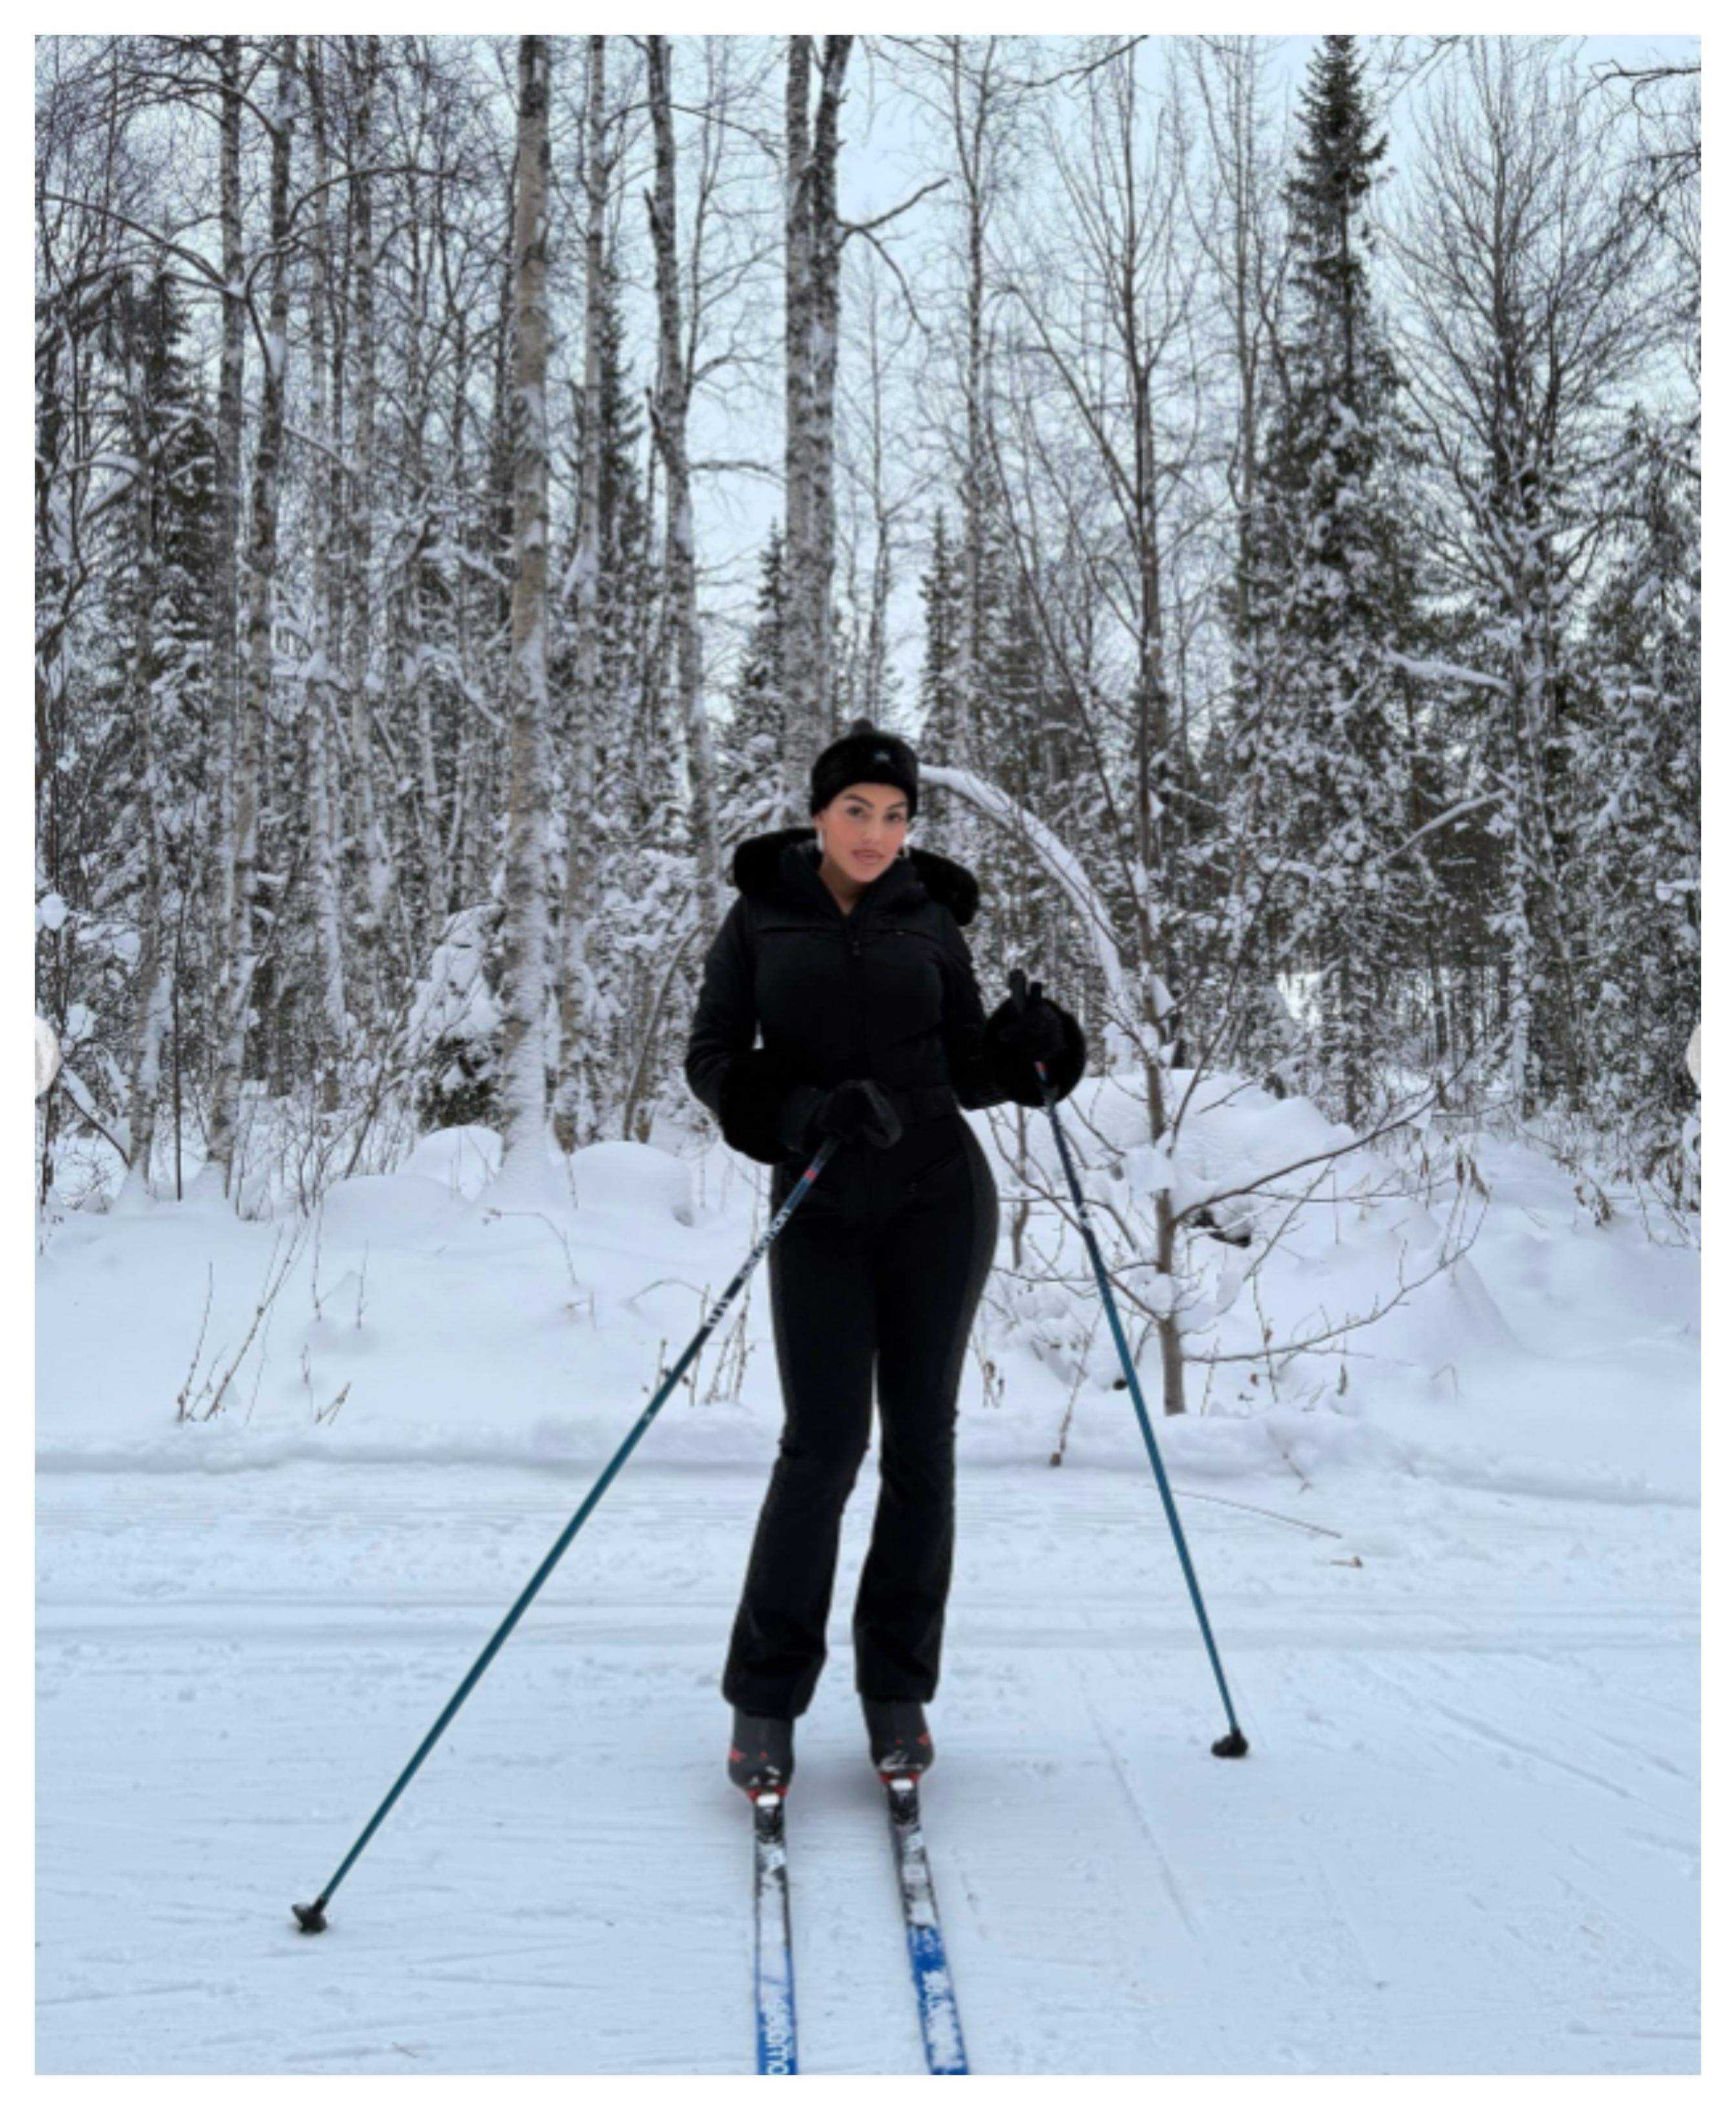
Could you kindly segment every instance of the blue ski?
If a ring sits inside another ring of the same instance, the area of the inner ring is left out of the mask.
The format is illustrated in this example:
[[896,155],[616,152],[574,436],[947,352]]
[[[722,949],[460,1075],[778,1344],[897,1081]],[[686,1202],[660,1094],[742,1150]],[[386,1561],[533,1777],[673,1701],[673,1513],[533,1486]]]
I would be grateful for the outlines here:
[[781,1793],[764,1793],[753,1798],[755,1958],[755,1985],[757,2072],[763,2075],[793,2075],[798,2072],[794,1992],[783,1798]]
[[911,1775],[882,1776],[887,1792],[889,1822],[910,1957],[929,2069],[933,2075],[969,2074],[956,2003],[940,1927],[923,1834],[916,1778]]

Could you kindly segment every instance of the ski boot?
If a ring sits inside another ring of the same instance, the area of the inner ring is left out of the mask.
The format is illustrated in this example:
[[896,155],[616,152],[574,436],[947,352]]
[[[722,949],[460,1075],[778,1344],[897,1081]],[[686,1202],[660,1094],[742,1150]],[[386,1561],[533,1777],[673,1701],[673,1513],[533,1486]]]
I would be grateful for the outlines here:
[[756,1800],[766,1793],[780,1796],[787,1791],[794,1769],[792,1720],[753,1715],[735,1709],[728,1765],[730,1782]]
[[935,1754],[932,1737],[926,1727],[922,1703],[911,1700],[879,1700],[863,1696],[861,1702],[873,1763],[883,1780],[919,1775],[933,1764]]

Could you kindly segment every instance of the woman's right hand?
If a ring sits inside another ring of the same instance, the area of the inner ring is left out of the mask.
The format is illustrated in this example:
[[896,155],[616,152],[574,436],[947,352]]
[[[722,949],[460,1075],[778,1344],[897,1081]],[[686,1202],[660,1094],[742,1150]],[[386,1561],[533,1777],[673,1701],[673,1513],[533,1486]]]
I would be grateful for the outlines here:
[[878,1148],[887,1148],[897,1141],[902,1131],[900,1119],[882,1089],[871,1080],[851,1080],[831,1089],[816,1112],[812,1125],[816,1136],[832,1135],[844,1143],[862,1137]]

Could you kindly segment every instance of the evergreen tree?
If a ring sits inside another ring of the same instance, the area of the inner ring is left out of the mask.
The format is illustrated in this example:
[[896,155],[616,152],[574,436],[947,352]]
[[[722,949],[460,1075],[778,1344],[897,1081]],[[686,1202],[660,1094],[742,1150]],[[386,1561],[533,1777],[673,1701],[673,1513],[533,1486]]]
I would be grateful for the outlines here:
[[1621,539],[1610,577],[1590,611],[1571,759],[1575,785],[1576,902],[1584,912],[1576,949],[1583,961],[1582,993],[1589,1046],[1585,1051],[1589,1108],[1602,1124],[1653,1145],[1673,1139],[1695,1095],[1682,1056],[1700,1011],[1699,793],[1700,585],[1697,479],[1684,435],[1635,410],[1617,472]]
[[1304,140],[1285,192],[1290,216],[1291,303],[1263,454],[1261,564],[1253,600],[1270,648],[1261,654],[1266,685],[1238,730],[1239,804],[1256,849],[1257,890],[1268,911],[1273,966],[1307,977],[1326,1096],[1345,1119],[1359,1121],[1377,1099],[1382,980],[1407,943],[1404,876],[1388,862],[1406,836],[1410,791],[1403,710],[1389,654],[1414,627],[1415,581],[1403,518],[1395,373],[1372,300],[1368,204],[1387,143],[1375,130],[1354,38],[1326,37],[1314,50],[1303,101]]
[[159,265],[142,283],[126,277],[115,285],[111,324],[129,489],[120,514],[129,528],[105,570],[104,675],[129,735],[125,765],[115,771],[117,831],[106,894],[132,926],[122,957],[132,967],[126,1029],[115,1026],[112,1044],[127,1046],[129,1145],[134,1180],[147,1180],[165,1071],[180,1059],[175,982],[183,979],[183,901],[193,875],[193,845],[210,700],[204,667],[215,573],[215,437],[188,346],[188,317],[166,269]]
[[721,833],[726,844],[777,825],[780,817],[781,757],[785,734],[784,652],[786,599],[782,530],[774,523],[762,555],[753,618],[730,691],[730,736],[720,756],[720,793],[727,824]]
[[961,747],[963,703],[960,662],[963,610],[963,584],[943,511],[937,507],[931,535],[929,565],[920,587],[925,612],[925,650],[920,692],[923,752],[941,764],[955,758]]

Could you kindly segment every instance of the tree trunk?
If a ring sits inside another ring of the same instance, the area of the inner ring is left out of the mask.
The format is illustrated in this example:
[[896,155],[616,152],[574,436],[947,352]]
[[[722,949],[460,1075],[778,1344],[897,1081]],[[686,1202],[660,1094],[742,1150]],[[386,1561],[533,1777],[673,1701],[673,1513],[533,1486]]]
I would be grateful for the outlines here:
[[811,481],[807,461],[811,442],[809,313],[812,296],[809,165],[811,156],[809,111],[811,38],[793,35],[788,39],[785,95],[784,433],[785,571],[785,740],[782,755],[788,813],[800,813],[806,765],[821,744],[821,724],[815,663],[816,645],[811,629]]
[[311,636],[303,704],[304,764],[307,787],[310,872],[317,984],[313,1007],[313,1050],[323,1111],[335,1113],[340,1097],[339,1066],[346,1037],[346,1001],[338,841],[332,759],[332,641],[330,624],[332,535],[343,486],[332,463],[328,386],[327,315],[330,269],[327,183],[329,173],[322,61],[319,38],[310,38],[306,64],[314,186],[310,228],[309,319],[312,497]]
[[156,467],[142,375],[135,361],[129,379],[133,412],[135,573],[132,679],[138,823],[145,881],[138,913],[139,948],[134,984],[128,1127],[129,1161],[123,1192],[147,1198],[160,1082],[160,1055],[169,1012],[170,959],[164,941],[163,843],[152,676],[155,659],[155,623],[160,568],[151,507]]
[[852,38],[828,36],[825,43],[811,163],[809,253],[812,288],[807,313],[810,379],[807,399],[811,429],[806,460],[811,481],[809,526],[812,541],[807,577],[811,597],[807,618],[814,651],[814,705],[817,739],[830,740],[836,731],[833,671],[833,585],[835,567],[835,396],[839,320],[839,281],[842,233],[837,218],[837,165],[839,111]]
[[242,45],[239,36],[225,36],[220,48],[219,206],[222,259],[221,342],[215,441],[215,541],[211,647],[213,729],[208,743],[215,788],[206,811],[209,869],[208,926],[213,934],[210,984],[219,993],[228,985],[233,965],[227,950],[232,928],[234,865],[234,803],[239,623],[238,550],[242,512],[242,460],[246,302],[245,298],[241,168]]
[[703,694],[693,509],[687,429],[690,392],[678,270],[675,147],[671,103],[669,40],[652,38],[647,48],[655,149],[655,188],[650,205],[659,319],[659,365],[652,423],[667,485],[665,579],[673,636],[677,712],[685,731],[689,763],[689,808],[702,928],[715,929],[723,913],[717,824],[717,767]]
[[379,694],[373,641],[373,510],[376,503],[377,337],[375,299],[377,272],[373,233],[373,101],[379,73],[380,38],[373,34],[351,41],[359,48],[353,63],[355,128],[350,146],[354,247],[351,265],[355,386],[350,464],[348,681],[350,685],[353,831],[361,994],[368,1018],[377,1022],[385,1016],[385,918],[392,893],[392,876],[376,783],[374,714]]
[[242,1085],[246,1066],[247,1033],[257,954],[255,915],[258,881],[260,817],[268,711],[272,678],[271,600],[276,565],[289,304],[289,191],[295,86],[296,39],[290,36],[279,43],[276,107],[271,122],[270,220],[272,243],[271,292],[262,376],[259,435],[254,466],[246,586],[246,662],[236,741],[233,876],[228,954],[229,970],[213,1096],[207,1179],[232,1191]]
[[785,463],[787,623],[784,657],[787,700],[784,763],[789,810],[801,811],[808,760],[832,735],[832,584],[834,559],[833,478],[840,232],[835,211],[839,111],[852,38],[827,37],[821,57],[819,104],[810,126],[809,101],[813,40],[793,36],[789,41],[786,85]]
[[590,1063],[592,979],[587,944],[594,902],[593,840],[596,821],[596,744],[601,713],[601,530],[603,434],[603,345],[605,301],[605,236],[609,171],[604,158],[607,39],[595,35],[588,39],[585,347],[582,444],[577,544],[572,574],[575,632],[573,713],[567,804],[559,1002],[561,1041],[554,1127],[558,1147],[568,1155],[580,1145]]
[[551,802],[547,737],[547,604],[548,478],[546,403],[549,63],[547,38],[525,35],[518,42],[518,118],[513,233],[513,380],[509,409],[514,502],[509,683],[509,769],[505,885],[503,1059],[504,1179],[530,1189],[544,1184],[547,1096],[545,1017],[549,994],[548,858]]

